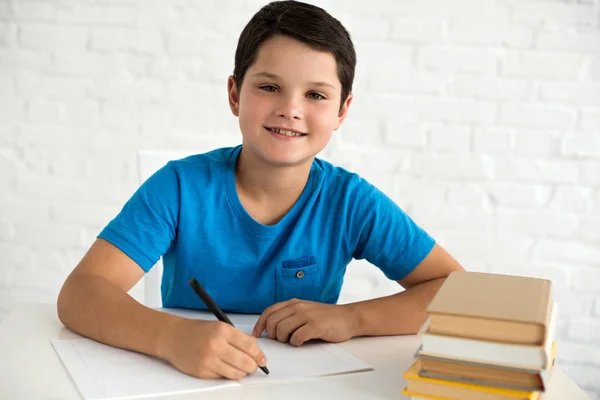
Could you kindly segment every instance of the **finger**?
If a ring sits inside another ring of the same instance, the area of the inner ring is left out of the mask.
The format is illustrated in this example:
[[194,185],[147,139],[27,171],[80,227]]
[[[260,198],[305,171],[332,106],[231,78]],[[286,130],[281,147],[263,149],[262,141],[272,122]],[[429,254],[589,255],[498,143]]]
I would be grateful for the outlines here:
[[248,335],[241,331],[237,331],[228,337],[228,341],[233,347],[246,354],[253,359],[255,363],[261,366],[265,366],[267,362],[266,356],[260,348],[259,348],[257,340],[252,336]]
[[266,321],[266,331],[270,339],[277,339],[277,329],[280,322],[287,318],[291,317],[296,313],[295,304],[288,304],[288,305],[274,312],[270,315]]
[[258,337],[262,334],[266,327],[266,322],[271,314],[293,303],[299,301],[296,299],[291,299],[286,301],[275,304],[265,309],[257,321],[253,330],[253,336]]
[[215,373],[220,377],[221,377],[233,380],[239,380],[246,376],[248,373],[232,365],[226,361],[222,359],[216,361],[213,368]]
[[229,346],[221,355],[221,359],[232,367],[236,369],[240,370],[244,372],[244,374],[254,373],[258,366],[256,360],[248,354],[241,350],[233,346]]
[[287,342],[292,334],[299,328],[306,324],[307,320],[297,315],[293,315],[289,317],[284,319],[277,324],[276,331],[276,337],[279,342]]
[[291,336],[289,340],[290,344],[295,347],[300,346],[307,341],[312,339],[316,339],[321,338],[314,324],[305,324],[295,331]]

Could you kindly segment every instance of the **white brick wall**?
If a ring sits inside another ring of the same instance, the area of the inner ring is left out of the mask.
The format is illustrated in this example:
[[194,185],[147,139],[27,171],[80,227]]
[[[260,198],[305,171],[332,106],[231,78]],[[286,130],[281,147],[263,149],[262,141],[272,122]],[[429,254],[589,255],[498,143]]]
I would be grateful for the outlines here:
[[[351,30],[358,52],[355,99],[347,122],[322,155],[365,176],[391,196],[470,270],[511,273],[552,278],[560,310],[558,359],[571,376],[590,393],[600,396],[600,215],[600,2],[592,0],[427,0],[315,1],[336,15]],[[137,187],[136,153],[138,149],[188,150],[220,146],[238,138],[237,122],[227,109],[225,82],[232,69],[236,40],[244,24],[265,1],[156,1],[127,0],[75,2],[52,0],[0,0],[0,255],[0,320],[16,302],[54,302],[62,282],[101,229]],[[343,302],[392,292],[398,288],[362,262],[351,266],[343,295]]]

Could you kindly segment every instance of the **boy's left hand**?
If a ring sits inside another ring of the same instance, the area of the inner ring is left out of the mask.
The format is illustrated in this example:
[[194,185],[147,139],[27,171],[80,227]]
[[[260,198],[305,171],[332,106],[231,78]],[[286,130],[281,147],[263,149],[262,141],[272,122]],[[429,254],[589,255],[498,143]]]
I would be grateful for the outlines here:
[[266,328],[269,338],[276,339],[281,342],[288,342],[294,346],[298,346],[311,339],[320,339],[330,342],[340,342],[348,340],[354,336],[357,322],[353,312],[347,305],[335,305],[295,299],[275,304],[265,310],[259,318],[253,330],[253,335],[259,337]]

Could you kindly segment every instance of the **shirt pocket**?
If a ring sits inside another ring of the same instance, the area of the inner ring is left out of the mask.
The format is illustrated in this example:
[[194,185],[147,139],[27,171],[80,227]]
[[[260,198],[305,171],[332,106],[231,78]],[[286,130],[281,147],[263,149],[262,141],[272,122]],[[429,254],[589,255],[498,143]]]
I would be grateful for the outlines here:
[[276,302],[286,301],[294,298],[313,301],[320,301],[322,286],[322,272],[319,264],[312,256],[295,259],[285,260],[276,268]]

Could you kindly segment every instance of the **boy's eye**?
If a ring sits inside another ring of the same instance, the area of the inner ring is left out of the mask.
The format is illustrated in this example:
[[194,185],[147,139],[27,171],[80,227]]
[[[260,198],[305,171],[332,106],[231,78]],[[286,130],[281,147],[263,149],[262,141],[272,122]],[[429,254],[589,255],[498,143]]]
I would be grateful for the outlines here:
[[315,100],[324,100],[327,98],[321,94],[316,92],[313,92],[308,94],[308,97]]
[[269,92],[275,92],[279,89],[276,86],[272,85],[261,85],[259,88],[262,90]]

